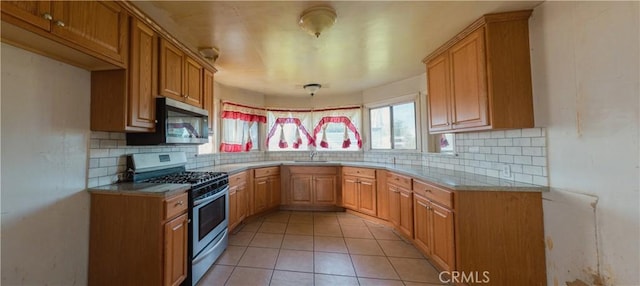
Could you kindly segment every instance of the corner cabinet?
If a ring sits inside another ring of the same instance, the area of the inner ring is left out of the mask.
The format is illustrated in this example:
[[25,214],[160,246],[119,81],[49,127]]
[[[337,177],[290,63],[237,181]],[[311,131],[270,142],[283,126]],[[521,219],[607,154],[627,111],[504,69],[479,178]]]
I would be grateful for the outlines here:
[[430,133],[440,133],[494,129],[530,128],[534,126],[531,75],[528,30],[528,20],[532,10],[485,15],[424,59],[427,72],[427,79],[429,120],[428,125]]
[[90,221],[89,262],[88,285],[178,285],[185,280],[187,273],[188,239],[188,196],[186,192],[167,197],[106,192],[101,193],[91,192]]
[[160,40],[160,66],[159,91],[160,95],[184,102],[197,107],[203,108],[203,70],[201,65],[196,61],[187,55],[180,49],[165,39]]
[[130,32],[131,38],[129,50],[129,69],[125,69],[101,71],[93,71],[91,75],[91,130],[98,131],[125,132],[154,132],[156,123],[155,110],[155,100],[157,93],[157,74],[158,36],[150,27],[141,21],[133,18],[130,24]]

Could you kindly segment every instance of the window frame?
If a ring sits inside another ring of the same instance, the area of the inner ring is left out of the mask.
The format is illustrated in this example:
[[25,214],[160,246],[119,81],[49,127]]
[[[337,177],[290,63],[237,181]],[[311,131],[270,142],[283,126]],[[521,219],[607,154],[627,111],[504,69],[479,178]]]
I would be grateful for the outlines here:
[[[416,93],[394,98],[384,101],[365,105],[365,107],[368,111],[366,121],[368,125],[366,130],[369,141],[367,145],[366,143],[367,150],[375,152],[403,152],[412,153],[421,152],[422,148],[421,128],[420,119],[420,100],[419,100],[421,93]],[[372,147],[371,119],[371,110],[388,107],[390,112],[391,134],[390,138],[394,138],[393,117],[393,106],[407,104],[412,102],[414,106],[414,114],[415,140],[416,140],[414,149],[395,149],[395,143],[393,139],[391,139],[391,149],[377,149]]]

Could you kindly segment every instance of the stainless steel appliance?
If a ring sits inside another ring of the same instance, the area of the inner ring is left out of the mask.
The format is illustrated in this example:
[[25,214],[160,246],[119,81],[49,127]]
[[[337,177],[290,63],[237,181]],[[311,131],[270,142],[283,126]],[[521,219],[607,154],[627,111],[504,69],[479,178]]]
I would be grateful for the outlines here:
[[152,133],[126,133],[127,145],[148,145],[171,144],[202,144],[208,142],[208,111],[168,98],[161,97],[156,99],[156,116],[157,122],[156,127],[156,131]]
[[192,185],[188,195],[189,201],[189,260],[188,275],[183,285],[195,285],[227,247],[228,243],[228,217],[229,197],[228,174],[219,172],[190,172],[185,170],[187,160],[184,152],[170,152],[166,153],[152,153],[134,154],[130,156],[128,162],[131,179],[135,182],[164,183],[184,183]]

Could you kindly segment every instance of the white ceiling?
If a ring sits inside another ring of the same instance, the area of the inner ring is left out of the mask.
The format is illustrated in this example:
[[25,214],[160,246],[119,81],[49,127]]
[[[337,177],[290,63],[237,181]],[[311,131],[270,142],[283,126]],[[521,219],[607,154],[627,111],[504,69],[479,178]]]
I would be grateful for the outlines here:
[[[308,96],[301,86],[308,83],[319,83],[325,85],[317,94],[324,96],[338,96],[360,92],[365,89],[378,86],[424,73],[425,68],[421,60],[483,14],[535,8],[542,1],[506,1],[440,2],[414,1],[410,2],[350,1],[261,1],[257,2],[235,1],[151,1],[133,3],[195,52],[200,47],[214,46],[220,49],[220,57],[214,65],[218,70],[216,81],[225,85],[246,89],[267,95],[286,96]],[[308,34],[298,27],[299,16],[305,9],[320,5],[332,6],[338,14],[337,23],[318,38]]]

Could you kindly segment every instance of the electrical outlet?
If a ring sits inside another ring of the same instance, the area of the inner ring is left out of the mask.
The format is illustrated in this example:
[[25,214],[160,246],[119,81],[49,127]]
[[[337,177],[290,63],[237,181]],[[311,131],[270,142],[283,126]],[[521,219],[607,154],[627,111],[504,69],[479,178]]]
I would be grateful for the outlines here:
[[502,178],[511,178],[512,174],[511,173],[510,166],[508,165],[504,165],[503,164],[502,169],[500,174]]

